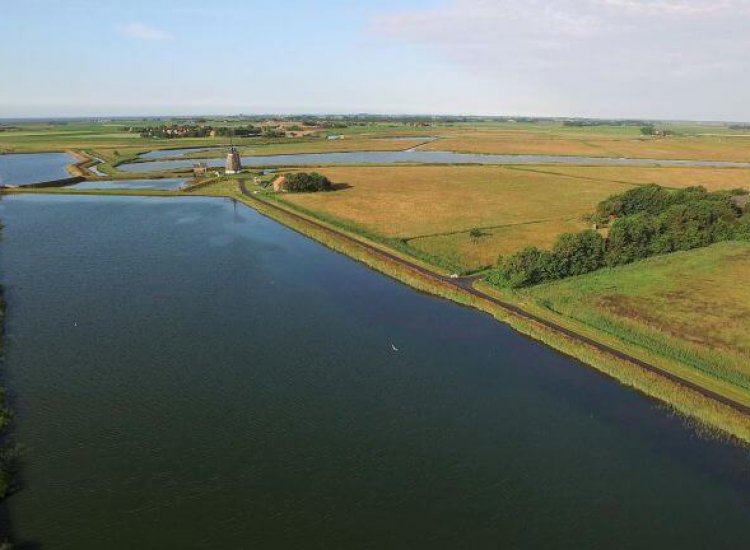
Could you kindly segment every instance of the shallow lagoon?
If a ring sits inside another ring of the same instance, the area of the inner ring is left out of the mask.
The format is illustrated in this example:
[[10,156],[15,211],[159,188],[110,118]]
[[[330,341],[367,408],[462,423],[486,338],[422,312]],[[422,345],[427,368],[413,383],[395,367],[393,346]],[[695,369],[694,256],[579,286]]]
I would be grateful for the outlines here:
[[475,311],[413,291],[226,199],[38,196],[9,196],[0,203],[0,214],[6,226],[0,248],[0,269],[8,303],[5,372],[18,414],[17,440],[25,447],[24,489],[7,502],[18,541],[53,549],[334,547],[338,548],[459,547],[594,548],[738,548],[750,545],[750,474],[747,450],[704,439],[659,405]]
[[[740,163],[711,161],[628,159],[568,156],[530,155],[489,155],[417,150],[412,149],[404,151],[384,152],[351,152],[247,156],[242,157],[243,165],[248,167],[269,166],[324,165],[349,164],[389,164],[406,163],[429,164],[570,164],[632,166],[695,166],[718,167],[750,167],[750,163]],[[224,167],[225,160],[220,158],[153,161],[119,165],[118,169],[125,172],[142,172],[175,170],[192,168],[194,162],[206,162],[209,167]]]
[[165,158],[184,155],[192,153],[210,151],[222,149],[221,147],[191,147],[193,148],[170,149],[155,150],[145,153],[139,155],[138,158],[146,160],[160,159]]
[[66,166],[76,161],[71,155],[64,153],[35,153],[33,154],[8,154],[0,155],[0,185],[16,186],[18,185],[38,183],[71,177],[67,171]]
[[163,190],[178,190],[184,187],[187,181],[186,179],[170,178],[164,178],[162,179],[147,179],[115,180],[101,181],[93,180],[80,183],[67,187],[71,189],[84,190],[107,190],[130,189],[135,190],[140,189]]

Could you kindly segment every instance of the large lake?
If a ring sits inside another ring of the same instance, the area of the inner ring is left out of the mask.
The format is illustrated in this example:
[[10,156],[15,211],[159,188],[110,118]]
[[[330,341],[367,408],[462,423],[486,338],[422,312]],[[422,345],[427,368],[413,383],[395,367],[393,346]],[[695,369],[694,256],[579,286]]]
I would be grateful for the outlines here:
[[[570,156],[530,155],[501,155],[469,154],[449,152],[409,150],[390,152],[351,152],[248,156],[242,156],[243,165],[248,167],[259,166],[331,165],[342,164],[388,164],[407,163],[430,164],[573,164],[629,166],[693,166],[716,167],[750,167],[750,163],[713,161],[677,160],[659,160],[624,158],[609,158]],[[125,172],[139,172],[164,171],[191,168],[195,162],[204,162],[211,167],[224,166],[225,160],[221,158],[182,159],[141,162],[119,165],[118,169]],[[168,151],[151,152],[142,158],[161,158],[155,154],[164,156]],[[179,155],[193,150],[171,150],[170,156]]]
[[8,305],[5,374],[18,414],[16,439],[25,447],[24,488],[6,502],[17,540],[34,548],[87,550],[149,548],[747,548],[750,542],[750,462],[747,450],[698,437],[693,429],[654,402],[472,310],[413,291],[228,200],[204,198],[167,199],[33,195],[3,198],[0,211],[5,227],[0,249],[0,272]]
[[65,167],[69,164],[74,163],[75,159],[71,155],[64,153],[39,153],[37,154],[8,154],[0,155],[0,185],[18,185],[44,182],[71,177]]

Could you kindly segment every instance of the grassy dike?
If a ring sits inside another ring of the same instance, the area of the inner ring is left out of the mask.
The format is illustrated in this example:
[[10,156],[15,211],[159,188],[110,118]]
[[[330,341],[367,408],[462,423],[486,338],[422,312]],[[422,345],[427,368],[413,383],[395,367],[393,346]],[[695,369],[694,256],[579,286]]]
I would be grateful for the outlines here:
[[[695,390],[604,351],[571,338],[540,323],[517,314],[490,301],[469,293],[457,286],[420,272],[407,265],[372,250],[368,245],[438,273],[433,266],[379,243],[370,241],[361,235],[349,232],[303,212],[286,208],[284,204],[274,200],[262,198],[262,194],[250,198],[239,193],[235,185],[221,182],[213,186],[198,188],[194,192],[152,191],[135,190],[81,191],[60,189],[12,190],[11,193],[45,193],[64,194],[146,196],[214,196],[234,199],[278,222],[382,273],[425,293],[445,298],[487,313],[521,333],[583,362],[626,385],[662,402],[684,417],[700,431],[750,444],[750,417],[731,406],[712,399]],[[627,353],[636,358],[702,386],[701,380],[689,377],[689,370],[643,349],[624,348],[622,342],[570,321],[555,318],[551,320],[570,330]],[[516,300],[482,282],[475,287],[488,295],[516,304],[533,314],[546,319],[543,312],[534,310],[530,304]],[[745,395],[724,387],[723,395],[740,403],[750,402]]]

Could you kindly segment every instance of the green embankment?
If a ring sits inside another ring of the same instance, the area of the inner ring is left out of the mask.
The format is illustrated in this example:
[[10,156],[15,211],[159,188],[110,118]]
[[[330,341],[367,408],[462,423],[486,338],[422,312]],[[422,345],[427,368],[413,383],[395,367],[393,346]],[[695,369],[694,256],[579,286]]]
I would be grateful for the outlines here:
[[677,362],[706,375],[711,385],[725,384],[750,397],[750,337],[747,331],[747,320],[750,316],[750,286],[746,282],[750,274],[750,243],[733,241],[716,244],[708,247],[651,258],[625,266],[601,271],[520,291],[518,295],[557,315],[571,319],[616,338],[629,345],[645,349],[655,354]]

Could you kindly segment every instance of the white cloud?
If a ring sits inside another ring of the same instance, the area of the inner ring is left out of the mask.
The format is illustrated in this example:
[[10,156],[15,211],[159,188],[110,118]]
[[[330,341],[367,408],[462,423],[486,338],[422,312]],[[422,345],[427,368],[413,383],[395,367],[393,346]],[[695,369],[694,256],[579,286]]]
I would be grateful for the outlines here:
[[134,22],[119,27],[118,30],[123,36],[140,40],[169,40],[173,38],[173,35],[160,29],[142,23]]
[[721,118],[749,119],[750,109],[746,95],[750,85],[749,46],[750,0],[451,0],[437,8],[381,14],[373,23],[373,30],[380,35],[432,52],[467,73],[494,79],[496,97],[495,112],[518,112],[516,105],[529,104],[529,92],[537,104],[549,105],[548,113],[599,116],[631,116]]

